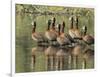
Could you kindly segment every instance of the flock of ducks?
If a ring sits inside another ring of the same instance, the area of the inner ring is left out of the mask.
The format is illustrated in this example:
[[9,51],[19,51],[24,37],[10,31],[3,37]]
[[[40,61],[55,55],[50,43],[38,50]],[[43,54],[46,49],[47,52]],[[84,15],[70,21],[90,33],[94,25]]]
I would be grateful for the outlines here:
[[79,26],[78,24],[79,20],[77,16],[74,17],[73,15],[71,18],[70,16],[70,26],[68,32],[69,33],[65,33],[64,31],[65,27],[65,21],[64,21],[60,24],[55,25],[57,24],[55,24],[56,20],[55,16],[52,20],[50,18],[48,21],[47,29],[43,34],[41,33],[36,32],[36,28],[37,26],[35,20],[33,24],[32,22],[33,27],[32,34],[32,39],[37,42],[40,43],[42,43],[49,42],[50,46],[52,44],[53,46],[55,41],[57,43],[54,45],[59,44],[60,46],[67,45],[72,45],[74,43],[78,43],[78,40],[82,40],[83,41],[87,44],[89,45],[94,44],[94,37],[88,34],[87,33],[87,27],[85,26],[83,26],[83,32],[80,31]]
[[[52,58],[52,62],[58,61],[58,65],[60,60],[61,61],[60,64],[61,67],[63,65],[63,61],[64,61],[63,57],[66,56],[66,52],[71,53],[71,55],[69,57],[70,60],[69,61],[70,64],[72,62],[70,61],[72,57],[72,55],[76,56],[73,58],[77,58],[80,53],[84,54],[83,55],[84,61],[83,61],[85,65],[85,63],[87,58],[93,56],[94,54],[94,49],[91,49],[91,46],[94,45],[94,37],[89,34],[87,34],[87,26],[83,26],[82,29],[82,31],[80,31],[79,26],[79,20],[78,16],[71,16],[69,19],[70,23],[68,33],[65,32],[65,21],[64,21],[60,24],[56,24],[56,18],[54,17],[53,19],[49,19],[48,22],[46,31],[44,33],[40,33],[36,31],[36,27],[37,27],[35,20],[33,24],[32,22],[33,29],[32,30],[32,39],[37,42],[38,45],[44,45],[45,42],[47,46],[48,45],[47,49],[45,51],[46,58],[47,64],[48,65],[51,58]],[[32,50],[32,54],[34,58],[35,59],[35,57],[34,52],[35,52],[33,48]],[[83,66],[86,67],[86,66],[87,65]],[[56,48],[57,46],[57,50]],[[34,63],[35,61],[34,59]]]

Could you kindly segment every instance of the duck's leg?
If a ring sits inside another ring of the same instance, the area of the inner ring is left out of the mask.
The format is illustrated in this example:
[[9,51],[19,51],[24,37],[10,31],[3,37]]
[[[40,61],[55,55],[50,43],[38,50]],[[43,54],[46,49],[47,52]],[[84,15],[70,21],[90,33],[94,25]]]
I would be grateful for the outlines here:
[[46,56],[46,63],[45,61],[46,65],[46,70],[49,71],[50,70],[49,66],[50,68],[50,60],[49,56],[50,55]]
[[56,70],[59,70],[59,57],[56,57]]
[[86,69],[86,59],[83,59],[82,65],[82,69]]
[[51,64],[51,70],[55,70],[55,55],[51,56],[51,62],[50,60]]
[[71,53],[68,57],[68,69],[71,69],[72,67],[72,57]]
[[63,70],[64,66],[64,57],[60,57],[60,70]]
[[51,62],[50,68],[52,72],[53,68],[53,56],[51,56],[50,59],[51,59],[50,64]]
[[76,69],[78,68],[78,56],[74,56],[73,64],[75,65],[73,65],[75,70]]
[[32,71],[36,70],[35,69],[35,61],[36,63],[35,58],[36,60],[35,55],[32,55],[31,62],[32,62],[31,65]]

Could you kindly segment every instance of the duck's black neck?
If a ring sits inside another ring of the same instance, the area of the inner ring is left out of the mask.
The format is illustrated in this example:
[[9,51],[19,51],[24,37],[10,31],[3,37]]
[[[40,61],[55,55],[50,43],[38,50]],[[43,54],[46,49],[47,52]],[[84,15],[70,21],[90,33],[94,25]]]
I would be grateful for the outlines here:
[[60,35],[60,30],[58,30],[58,35]]
[[78,29],[78,22],[76,22],[75,28]]
[[70,29],[73,29],[73,17],[71,20]]
[[83,34],[85,36],[87,34],[87,30],[85,30]]
[[78,29],[78,17],[76,17],[76,19],[75,28]]
[[32,31],[33,34],[35,31],[35,26]]
[[61,25],[59,23],[58,30],[58,35],[60,35],[60,29]]
[[53,22],[55,25],[56,19],[56,18],[53,18]]
[[65,23],[66,22],[63,22],[62,27],[62,31],[60,32],[64,33]]
[[64,33],[64,27],[63,27],[61,32]]
[[48,24],[47,30],[50,30],[50,25]]
[[53,21],[52,25],[52,29],[55,29],[55,23]]
[[56,19],[54,16],[52,24],[52,29],[55,29],[55,25]]
[[36,28],[36,21],[34,21],[32,33],[34,33]]
[[47,30],[50,30],[51,22],[51,20],[48,20],[48,25]]

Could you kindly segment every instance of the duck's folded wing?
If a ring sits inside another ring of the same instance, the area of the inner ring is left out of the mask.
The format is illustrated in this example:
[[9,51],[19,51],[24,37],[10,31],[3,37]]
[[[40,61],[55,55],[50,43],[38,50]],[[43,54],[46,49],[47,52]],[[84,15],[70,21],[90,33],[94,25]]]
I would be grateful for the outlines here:
[[47,34],[45,34],[48,39],[52,40],[56,40],[57,35],[55,35],[57,34],[51,31],[47,32],[45,33]]
[[76,37],[81,38],[81,32],[79,31],[75,31],[75,33]]
[[64,44],[71,44],[71,42],[68,38],[64,37],[60,37],[61,42]]
[[74,40],[69,34],[65,33],[65,37],[69,39],[71,42],[76,42]]
[[34,38],[38,40],[36,41],[43,41],[44,39],[43,40],[44,36],[43,38],[42,34],[37,33],[33,35]]
[[70,30],[69,33],[69,35],[73,38],[77,37],[76,36],[75,32],[74,32]]

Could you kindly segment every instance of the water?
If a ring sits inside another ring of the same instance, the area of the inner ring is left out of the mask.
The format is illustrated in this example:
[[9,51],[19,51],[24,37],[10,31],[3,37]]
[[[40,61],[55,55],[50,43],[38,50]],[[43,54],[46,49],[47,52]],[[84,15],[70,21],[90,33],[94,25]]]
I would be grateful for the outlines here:
[[[80,69],[85,68],[94,68],[94,57],[89,58],[86,60],[83,59],[82,54],[78,55],[78,57],[76,56],[72,56],[71,53],[70,54],[68,47],[67,49],[63,49],[58,47],[50,47],[50,46],[44,47],[46,46],[42,47],[38,47],[36,43],[36,42],[33,41],[31,37],[32,31],[32,27],[31,23],[32,21],[36,21],[37,23],[37,27],[36,31],[38,32],[42,32],[46,31],[47,25],[47,20],[53,17],[55,17],[57,19],[56,23],[62,23],[60,22],[65,21],[66,23],[65,31],[67,32],[68,30],[69,24],[68,20],[69,16],[61,15],[57,16],[59,15],[49,16],[51,15],[39,15],[25,14],[21,14],[23,15],[16,14],[16,55],[15,53],[16,57],[16,70],[14,70],[18,73],[27,72],[32,72],[47,71],[64,70]],[[79,27],[81,28],[83,25],[87,25],[88,29],[89,27],[88,32],[89,34],[94,35],[94,20],[92,16],[91,19],[87,20],[86,21],[87,17],[80,17]],[[51,51],[53,48],[54,56],[49,56],[49,66],[47,62],[48,58],[48,57],[45,52],[46,52],[47,49],[49,49],[51,48]],[[55,56],[60,49],[65,55],[62,56],[57,58],[56,56],[55,58]],[[32,49],[35,49],[34,54],[32,52]],[[34,56],[35,54],[35,65],[34,62]],[[33,58],[32,55],[32,53],[33,54]],[[83,65],[86,64],[85,66]]]

